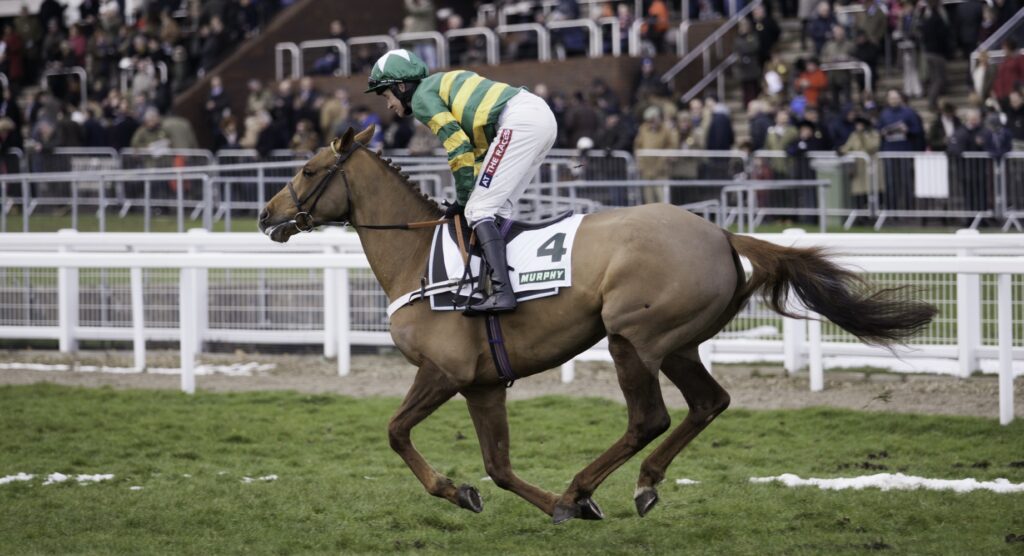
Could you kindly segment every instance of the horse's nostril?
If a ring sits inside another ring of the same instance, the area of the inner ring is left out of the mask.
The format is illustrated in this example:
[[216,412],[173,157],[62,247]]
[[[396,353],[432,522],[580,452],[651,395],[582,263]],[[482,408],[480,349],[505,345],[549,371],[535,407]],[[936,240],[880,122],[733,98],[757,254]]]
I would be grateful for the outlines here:
[[259,220],[262,222],[266,222],[269,218],[269,213],[267,209],[265,209],[260,212],[259,216]]

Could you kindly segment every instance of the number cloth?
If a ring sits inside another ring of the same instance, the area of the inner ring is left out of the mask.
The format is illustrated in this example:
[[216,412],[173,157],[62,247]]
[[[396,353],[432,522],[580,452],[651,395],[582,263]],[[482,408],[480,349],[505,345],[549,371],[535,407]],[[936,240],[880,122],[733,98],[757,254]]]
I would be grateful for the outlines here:
[[[507,242],[507,253],[509,265],[513,270],[509,272],[512,288],[519,302],[556,295],[560,288],[572,286],[572,254],[575,236],[584,215],[575,215],[542,228],[527,230],[511,234]],[[432,310],[462,310],[464,305],[453,306],[453,302],[469,294],[471,289],[465,285],[458,297],[454,295],[465,269],[459,249],[450,226],[439,226],[435,231],[426,271],[427,282],[422,289],[401,296],[390,304],[387,311],[389,317],[406,304],[424,297],[430,297]],[[480,259],[474,255],[469,262],[474,277],[479,274]]]
[[472,224],[493,216],[512,217],[513,201],[529,183],[553,144],[557,133],[557,125],[550,109],[543,100],[526,90],[483,78],[473,72],[458,70],[431,75],[422,81],[413,96],[411,104],[413,115],[439,137],[447,152],[449,164],[455,179],[458,202],[466,208],[465,215]]

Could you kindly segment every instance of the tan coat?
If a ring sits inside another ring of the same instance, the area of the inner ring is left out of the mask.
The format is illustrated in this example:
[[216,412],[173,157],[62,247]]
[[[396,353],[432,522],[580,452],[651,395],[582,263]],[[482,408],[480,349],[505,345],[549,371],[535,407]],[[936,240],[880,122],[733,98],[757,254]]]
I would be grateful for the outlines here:
[[[768,151],[785,151],[787,146],[798,137],[798,130],[792,125],[788,125],[782,128],[776,125],[770,127],[766,136],[764,149]],[[784,176],[787,172],[789,165],[786,156],[769,158],[769,164],[777,177]]]
[[[841,155],[856,152],[862,152],[872,156],[878,152],[880,147],[880,136],[877,130],[867,129],[863,131],[854,131],[850,136],[847,142],[838,149]],[[858,159],[853,166],[851,185],[851,194],[856,195],[867,195],[870,191],[870,177],[867,164],[864,160]],[[880,189],[884,191],[884,182],[880,179],[879,183]]]
[[[673,149],[677,147],[679,142],[678,135],[675,129],[662,123],[645,122],[641,125],[634,142],[634,151],[641,149]],[[663,180],[669,178],[669,159],[662,157],[645,157],[638,157],[637,166],[640,179],[645,180]],[[645,187],[643,195],[646,203],[662,201],[661,193],[657,187]]]

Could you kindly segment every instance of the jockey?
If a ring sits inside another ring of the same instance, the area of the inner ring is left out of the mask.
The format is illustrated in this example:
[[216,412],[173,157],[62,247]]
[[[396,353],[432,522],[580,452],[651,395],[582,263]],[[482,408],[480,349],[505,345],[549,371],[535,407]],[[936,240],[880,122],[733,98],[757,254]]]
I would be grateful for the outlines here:
[[389,109],[400,117],[413,115],[439,137],[445,148],[456,185],[457,200],[444,211],[447,218],[463,212],[479,240],[484,257],[491,269],[492,293],[486,300],[469,305],[467,313],[512,311],[517,302],[509,280],[504,241],[495,224],[495,216],[511,218],[516,199],[527,186],[555,141],[557,128],[554,116],[544,100],[526,90],[486,79],[470,71],[458,70],[428,75],[428,66],[415,54],[403,48],[386,52],[373,66],[366,91],[384,95]]

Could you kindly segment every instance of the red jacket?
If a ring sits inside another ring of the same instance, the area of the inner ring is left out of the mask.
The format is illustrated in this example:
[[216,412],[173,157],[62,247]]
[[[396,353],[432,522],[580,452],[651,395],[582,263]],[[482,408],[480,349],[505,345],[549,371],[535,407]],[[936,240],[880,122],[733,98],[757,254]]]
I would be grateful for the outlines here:
[[1011,92],[1018,86],[1024,84],[1024,56],[1016,53],[1005,59],[998,67],[996,75],[992,87],[992,91],[998,99],[1002,100],[1008,97]]

